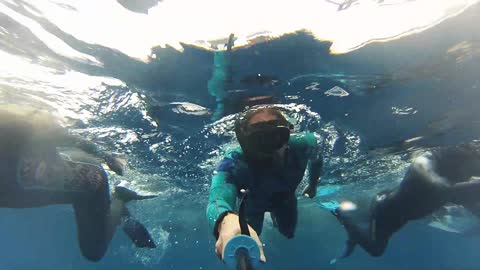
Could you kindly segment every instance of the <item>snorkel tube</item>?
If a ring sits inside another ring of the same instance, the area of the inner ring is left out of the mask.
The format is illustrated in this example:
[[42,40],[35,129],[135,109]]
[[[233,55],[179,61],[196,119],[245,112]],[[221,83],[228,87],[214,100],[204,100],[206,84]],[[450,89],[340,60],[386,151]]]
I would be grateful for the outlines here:
[[260,264],[260,249],[257,243],[250,235],[245,217],[244,202],[249,190],[241,189],[242,197],[240,204],[239,215],[239,219],[241,231],[241,234],[234,237],[227,242],[224,253],[224,261],[229,269],[234,270],[252,270],[257,269]]

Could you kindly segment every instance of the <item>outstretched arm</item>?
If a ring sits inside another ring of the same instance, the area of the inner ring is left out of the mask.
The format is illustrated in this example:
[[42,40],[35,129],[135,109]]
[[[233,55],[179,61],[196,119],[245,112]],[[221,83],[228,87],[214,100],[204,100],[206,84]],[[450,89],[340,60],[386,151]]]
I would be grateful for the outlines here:
[[[241,234],[241,230],[238,215],[234,212],[237,194],[237,187],[233,184],[231,172],[234,166],[234,161],[230,158],[226,157],[220,164],[214,174],[212,180],[206,214],[208,223],[216,239],[217,239],[215,247],[216,252],[220,259],[223,259],[224,248],[230,239],[237,235]],[[249,226],[248,227],[251,235],[256,241],[261,251],[261,261],[265,262],[265,257],[263,253],[263,247],[256,232]]]
[[218,226],[221,219],[229,213],[233,214],[237,195],[237,191],[235,185],[229,182],[230,172],[233,161],[229,158],[225,158],[218,167],[213,176],[210,189],[210,193],[207,208],[207,221],[216,238],[218,238]]

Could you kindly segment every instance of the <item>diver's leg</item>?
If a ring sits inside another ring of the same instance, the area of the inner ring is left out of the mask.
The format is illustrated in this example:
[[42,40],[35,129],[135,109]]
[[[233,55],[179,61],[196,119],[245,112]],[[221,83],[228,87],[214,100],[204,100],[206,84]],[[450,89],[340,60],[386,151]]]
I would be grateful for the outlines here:
[[295,231],[298,217],[297,204],[297,199],[294,193],[286,195],[281,199],[276,200],[272,209],[272,219],[275,219],[276,224],[280,233],[289,239],[293,238]]
[[101,259],[105,252],[116,230],[116,227],[123,222],[122,227],[125,233],[127,234],[137,247],[155,247],[153,240],[148,232],[142,224],[136,220],[132,218],[128,210],[125,205],[128,201],[148,199],[155,197],[150,195],[144,196],[130,190],[124,187],[117,187],[110,201],[110,198],[107,175],[99,165],[95,163],[95,159],[85,155],[74,155],[70,153],[69,157],[83,162],[67,161],[70,165],[74,167],[74,182],[80,184],[86,191],[87,196],[77,200],[74,204],[77,220],[80,245],[83,254],[88,258],[95,261]]
[[436,210],[448,201],[448,190],[450,186],[445,178],[438,175],[435,171],[435,162],[427,156],[423,156],[418,158],[412,163],[399,187],[393,191],[380,193],[375,196],[370,205],[359,205],[348,208],[341,205],[334,213],[339,220],[345,227],[348,233],[349,241],[360,244],[367,252],[373,256],[381,256],[385,249],[392,234],[405,225],[408,221],[424,217]]
[[406,173],[403,180],[397,190],[388,194],[381,194],[376,197],[378,211],[381,217],[383,215],[387,218],[394,215],[401,216],[407,220],[412,220],[422,218],[430,214],[446,203],[449,199],[450,187],[449,180],[436,173],[435,162],[426,156],[422,156],[414,160]]
[[106,198],[101,198],[99,194],[92,196],[85,196],[84,199],[73,204],[76,219],[78,236],[79,243],[82,254],[89,260],[94,261],[99,261],[104,255],[108,247],[110,241],[113,236],[115,226],[118,224],[112,224],[109,214],[109,210],[108,193]]
[[466,182],[462,182],[454,184],[450,189],[450,202],[462,205],[471,212],[471,213],[480,218],[480,196],[479,198],[480,190],[480,179],[477,177],[472,177],[470,181]]
[[120,199],[113,197],[111,204],[105,194],[100,197],[86,199],[82,202],[74,204],[78,230],[78,236],[81,250],[83,255],[88,259],[93,261],[97,261],[101,259],[105,253],[118,225],[122,223],[122,229],[137,247],[155,248],[156,246],[150,234],[142,224],[131,216],[128,210],[125,206],[125,202]]
[[112,214],[110,210],[110,197],[107,177],[101,168],[94,165],[82,165],[83,169],[78,170],[74,182],[83,182],[85,190],[83,196],[79,196],[73,204],[76,219],[78,236],[79,243],[82,254],[88,259],[92,261],[99,261],[104,255],[112,238],[115,231],[115,227],[120,223],[120,217],[116,218],[112,218]]
[[450,191],[450,200],[452,203],[466,205],[477,205],[480,201],[480,196],[479,198],[480,190],[480,179],[477,177],[472,177],[470,181],[457,183],[451,186]]

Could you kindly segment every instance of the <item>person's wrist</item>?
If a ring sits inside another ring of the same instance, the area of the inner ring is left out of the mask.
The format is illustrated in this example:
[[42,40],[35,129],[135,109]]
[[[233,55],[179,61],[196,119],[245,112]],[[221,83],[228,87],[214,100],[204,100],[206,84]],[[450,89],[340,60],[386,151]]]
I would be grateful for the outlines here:
[[226,228],[228,228],[232,225],[230,224],[238,223],[238,217],[236,214],[232,213],[227,213],[220,222],[218,228],[218,232],[219,234]]
[[217,239],[219,238],[220,228],[220,227],[224,221],[224,218],[228,215],[233,213],[235,212],[230,211],[226,211],[219,215],[219,216],[216,221],[214,225],[213,232],[213,234],[216,240]]

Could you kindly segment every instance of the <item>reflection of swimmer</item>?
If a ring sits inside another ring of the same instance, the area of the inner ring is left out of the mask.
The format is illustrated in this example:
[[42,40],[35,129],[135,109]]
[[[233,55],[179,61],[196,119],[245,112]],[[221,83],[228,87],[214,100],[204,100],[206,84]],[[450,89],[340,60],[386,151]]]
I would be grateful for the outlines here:
[[226,45],[226,50],[219,50],[215,51],[214,56],[214,64],[213,69],[212,76],[209,80],[207,85],[210,95],[214,96],[216,100],[217,105],[216,110],[212,117],[212,120],[217,120],[224,115],[224,101],[226,94],[226,89],[231,89],[232,79],[231,53],[234,43],[234,36],[235,35],[231,34]]
[[358,2],[358,0],[345,0],[341,3],[337,3],[336,1],[328,0],[324,0],[330,3],[338,5],[338,11],[346,10],[347,9],[351,7],[354,3]]
[[392,5],[396,5],[403,4],[409,2],[413,2],[417,0],[405,0],[392,3],[385,3],[385,0],[378,0],[377,3],[378,4],[385,5],[383,6]]
[[[331,0],[324,0],[330,3],[334,4],[338,6],[338,11],[340,11],[345,10],[349,8],[354,4],[358,4],[358,1],[360,0],[342,0],[344,1],[339,3],[339,2]],[[412,2],[417,0],[404,0],[403,2],[397,3],[392,4],[384,3],[386,1],[382,0],[374,0],[377,4],[382,5],[395,5],[407,2]]]
[[[241,189],[248,190],[248,197],[245,201],[245,214],[251,235],[263,249],[258,236],[262,230],[265,212],[270,212],[275,225],[286,238],[293,238],[297,221],[297,199],[294,192],[302,179],[307,168],[309,172],[309,185],[304,191],[305,196],[312,198],[317,194],[317,184],[322,173],[322,159],[316,137],[311,133],[296,134],[290,135],[293,125],[289,123],[279,110],[273,107],[264,107],[256,109],[251,109],[239,117],[235,125],[235,131],[240,147],[227,155],[219,165],[212,179],[209,201],[207,208],[207,220],[217,240],[216,245],[216,252],[223,259],[225,244],[233,237],[241,233],[236,206],[237,198],[241,196]],[[261,259],[265,261],[264,254]]]
[[339,221],[343,224],[348,233],[347,248],[343,257],[349,256],[357,243],[372,256],[381,256],[386,248],[391,235],[400,229],[409,221],[425,217],[448,203],[462,205],[478,216],[480,215],[480,202],[479,198],[480,188],[480,141],[475,141],[470,143],[442,148],[432,150],[415,159],[406,173],[400,186],[392,190],[381,192],[374,197],[369,205],[356,205],[350,202],[343,202],[334,212]]
[[156,247],[145,227],[131,216],[125,205],[128,201],[151,198],[153,196],[142,196],[123,187],[116,187],[112,197],[110,197],[107,175],[97,158],[103,159],[113,171],[119,174],[123,174],[124,162],[120,159],[97,149],[93,143],[70,135],[58,124],[52,116],[45,112],[25,107],[8,106],[0,108],[0,207],[13,208],[29,208],[57,204],[72,204],[75,212],[80,248],[83,255],[89,260],[98,261],[103,257],[117,225],[121,224],[124,230],[137,247]]
[[207,85],[210,95],[214,96],[216,100],[216,108],[214,113],[211,118],[214,122],[215,121],[226,115],[240,112],[244,110],[245,108],[261,104],[270,104],[274,103],[273,96],[262,94],[252,93],[252,88],[269,84],[273,87],[278,81],[275,77],[259,74],[244,77],[241,81],[243,85],[249,88],[248,90],[233,90],[232,53],[234,42],[234,35],[231,34],[226,45],[226,50],[222,51],[215,51],[214,56],[214,64],[212,76],[209,80]]

